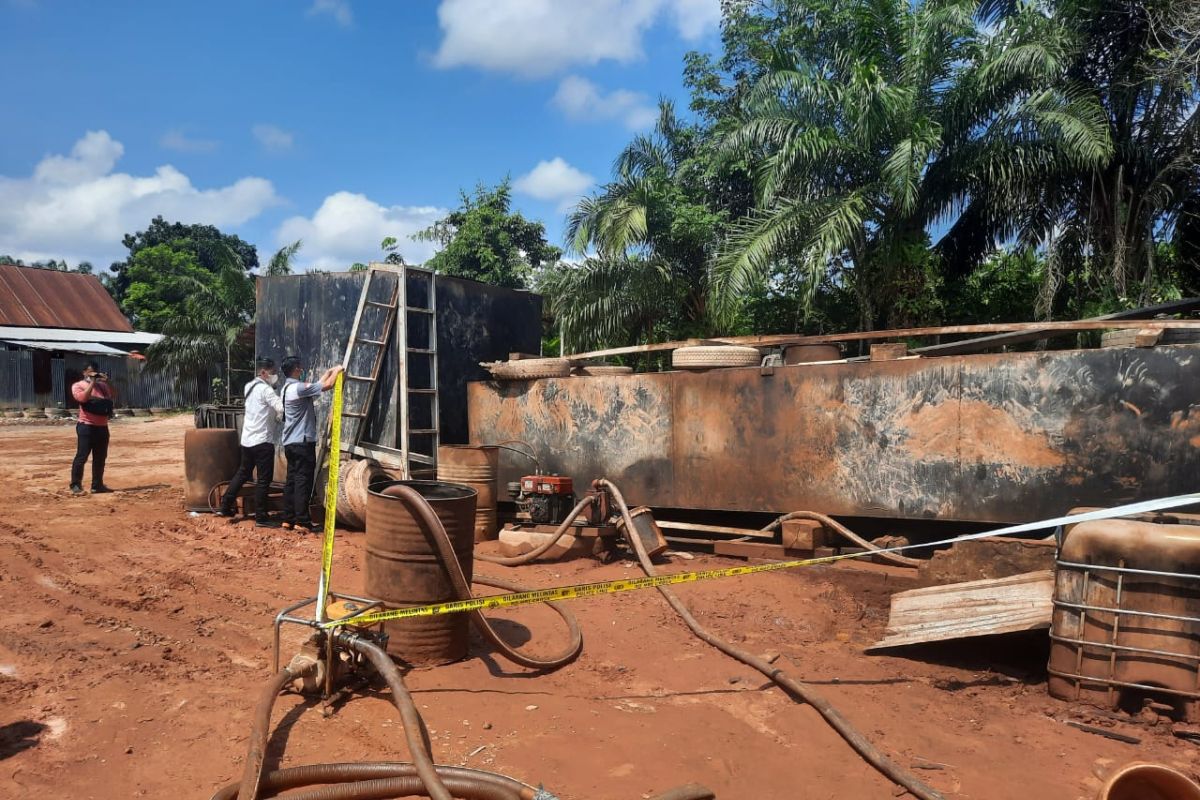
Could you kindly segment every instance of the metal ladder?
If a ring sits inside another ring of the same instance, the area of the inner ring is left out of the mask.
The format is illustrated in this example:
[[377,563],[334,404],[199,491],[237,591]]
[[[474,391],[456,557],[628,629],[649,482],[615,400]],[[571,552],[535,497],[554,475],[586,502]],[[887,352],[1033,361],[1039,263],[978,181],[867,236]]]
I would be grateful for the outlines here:
[[[436,284],[433,271],[420,268],[372,263],[365,279],[343,363],[347,385],[342,416],[354,421],[348,425],[343,419],[342,450],[361,457],[373,458],[385,466],[400,469],[404,479],[435,477],[440,433],[437,370]],[[399,448],[364,440],[365,425],[375,399],[389,339],[401,310],[404,317],[397,330],[396,390],[399,404],[397,416]],[[386,303],[372,289],[384,275],[394,276],[395,284]],[[371,348],[369,373],[361,374],[351,371],[354,366],[362,366],[366,360],[358,357],[359,348]],[[328,433],[318,455],[318,464],[323,464],[328,445]],[[383,309],[383,320],[378,322],[379,313],[370,309]],[[377,318],[374,326],[367,318]]]
[[401,456],[406,479],[417,477],[432,479],[436,477],[437,453],[440,437],[438,377],[436,279],[432,270],[406,266],[401,281],[401,304],[406,318],[400,328],[397,343],[400,349],[399,396],[401,407]]

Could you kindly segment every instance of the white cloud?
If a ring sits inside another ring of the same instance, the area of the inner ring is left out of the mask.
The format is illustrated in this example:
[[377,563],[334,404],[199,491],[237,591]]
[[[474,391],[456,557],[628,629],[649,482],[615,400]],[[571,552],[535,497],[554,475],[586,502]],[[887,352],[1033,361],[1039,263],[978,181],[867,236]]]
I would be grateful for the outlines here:
[[517,191],[543,201],[556,202],[560,211],[566,210],[590,187],[594,184],[594,178],[574,167],[559,156],[547,161],[541,161],[528,173],[517,178],[512,185]]
[[711,30],[720,22],[719,0],[442,0],[437,12],[443,38],[433,60],[438,67],[472,66],[515,73],[525,77],[544,77],[576,64],[594,64],[606,60],[628,63],[643,57],[642,39],[646,31],[661,20],[667,20],[684,39],[694,40]]
[[140,176],[113,171],[125,148],[105,131],[91,131],[75,143],[69,155],[48,155],[37,164],[31,176],[18,178],[0,175],[0,252],[26,259],[65,258],[71,261],[88,260],[101,264],[125,255],[121,242],[123,235],[143,228],[158,213],[172,221],[212,224],[220,227],[241,225],[280,201],[270,180],[249,176],[219,188],[197,189],[187,176],[171,165],[159,166],[152,175]]
[[294,216],[284,221],[276,232],[277,244],[283,245],[301,238],[304,243],[296,259],[305,268],[345,270],[354,262],[382,261],[381,241],[389,235],[397,238],[401,255],[410,264],[424,263],[436,250],[434,243],[411,241],[410,235],[424,229],[448,213],[447,209],[430,206],[382,206],[361,194],[342,191],[326,197],[312,217]]
[[290,132],[271,124],[259,123],[252,126],[252,134],[267,152],[280,153],[291,149],[294,144],[294,135]]
[[159,143],[162,148],[184,153],[207,153],[216,150],[220,143],[216,140],[190,137],[181,129],[174,129],[165,133],[161,138]]
[[349,27],[353,25],[353,14],[348,0],[314,0],[307,13],[310,16],[329,14],[341,27]]
[[595,83],[577,75],[569,75],[561,81],[551,103],[569,118],[582,121],[619,120],[632,130],[639,130],[653,125],[658,116],[658,112],[645,95],[625,89],[618,89],[605,94]]

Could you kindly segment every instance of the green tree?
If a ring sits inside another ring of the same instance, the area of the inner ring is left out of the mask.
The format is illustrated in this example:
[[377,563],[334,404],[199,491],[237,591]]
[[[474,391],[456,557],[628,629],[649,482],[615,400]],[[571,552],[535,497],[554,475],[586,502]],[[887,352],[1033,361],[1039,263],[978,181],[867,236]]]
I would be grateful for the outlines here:
[[1184,262],[1200,270],[1200,15],[1195,4],[1166,0],[1056,0],[1047,13],[1071,27],[1078,39],[1064,71],[1068,79],[1102,110],[1102,120],[1112,144],[1110,156],[1085,168],[1046,169],[1036,191],[1009,210],[1023,241],[1046,249],[1048,266],[1039,309],[1046,316],[1055,310],[1073,315],[1143,305],[1176,292],[1157,259],[1160,244],[1170,242]]
[[[737,190],[738,166],[717,157],[702,126],[680,122],[671,103],[662,100],[654,132],[634,137],[615,160],[613,179],[593,195],[582,199],[568,218],[567,235],[569,248],[580,257],[595,252],[596,258],[578,267],[566,266],[554,271],[539,286],[549,294],[551,308],[563,328],[564,339],[575,349],[631,340],[705,335],[709,330],[708,298],[710,265],[729,217],[739,212]],[[749,201],[749,181],[742,180],[742,199]],[[625,297],[636,286],[636,297]]]
[[527,220],[520,214],[511,211],[511,183],[506,179],[491,190],[479,184],[473,194],[462,193],[460,207],[426,229],[412,236],[414,240],[435,242],[441,249],[424,265],[440,274],[469,278],[500,286],[515,288],[526,288],[534,271],[554,263],[561,255],[561,250],[547,243],[543,224]]
[[175,248],[187,250],[194,258],[197,265],[211,274],[215,274],[226,265],[229,252],[233,253],[244,272],[257,269],[259,264],[256,248],[235,235],[224,234],[212,225],[167,223],[162,216],[155,216],[146,230],[123,236],[123,244],[129,251],[129,255],[125,260],[112,263],[106,287],[122,308],[131,282],[127,272],[137,254],[142,250],[165,244]]
[[283,246],[274,253],[270,259],[264,274],[270,276],[289,275],[293,272],[292,264],[297,252],[302,248],[302,240],[298,239],[290,244]]
[[137,329],[152,332],[161,332],[168,321],[179,313],[197,286],[207,286],[212,278],[212,274],[200,266],[194,254],[185,247],[165,243],[138,250],[123,273],[128,282],[122,309]]
[[[232,375],[236,371],[248,372],[253,354],[253,337],[250,326],[253,319],[255,303],[255,281],[242,269],[238,255],[230,248],[223,256],[218,252],[218,266],[215,275],[197,267],[200,277],[195,272],[177,277],[176,283],[187,292],[177,311],[162,324],[163,339],[149,348],[147,355],[149,368],[153,370],[173,370],[180,374],[204,370],[213,365],[224,365],[226,402],[230,401],[234,382]],[[171,253],[168,246],[161,245],[150,249],[164,248]],[[187,257],[175,250],[175,257]]]
[[805,277],[804,303],[810,304],[832,264],[841,264],[845,282],[857,299],[861,328],[935,320],[946,251],[930,254],[927,229],[973,203],[987,223],[980,238],[990,246],[1012,226],[1011,217],[996,218],[992,210],[1034,195],[1049,169],[1089,169],[1107,158],[1112,149],[1098,104],[1063,79],[1062,63],[1070,51],[1070,30],[1026,5],[994,21],[995,29],[985,35],[975,19],[976,0],[797,0],[775,4],[793,21],[746,97],[741,123],[727,137],[727,147],[754,160],[758,209],[738,226],[718,260],[712,282],[712,300],[717,318],[729,325],[746,298],[780,265]]

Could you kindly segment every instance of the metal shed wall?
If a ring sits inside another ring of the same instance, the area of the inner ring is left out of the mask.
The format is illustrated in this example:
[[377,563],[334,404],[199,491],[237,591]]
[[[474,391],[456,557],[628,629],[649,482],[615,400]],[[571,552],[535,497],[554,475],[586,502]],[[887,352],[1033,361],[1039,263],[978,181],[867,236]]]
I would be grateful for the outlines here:
[[[535,294],[497,287],[461,278],[436,276],[437,305],[439,402],[442,443],[466,443],[468,439],[466,383],[488,377],[478,362],[505,359],[510,352],[539,352],[541,336],[541,297]],[[347,272],[261,277],[257,284],[256,352],[279,362],[288,355],[298,355],[311,370],[320,370],[343,360],[366,273]],[[397,446],[395,367],[397,363],[394,331],[385,353],[384,370],[380,378],[382,398],[376,403],[368,420],[367,440],[393,447]],[[384,283],[378,283],[381,293],[389,287]]]
[[[1195,491],[1200,459],[1200,348],[1184,346],[947,357],[883,362],[715,370],[704,373],[673,372],[617,377],[577,377],[529,382],[471,384],[470,409],[472,442],[520,439],[532,444],[546,471],[572,476],[578,484],[604,475],[618,483],[631,502],[658,507],[785,512],[804,509],[839,515],[1005,522],[1033,521],[1082,505],[1103,506]],[[501,481],[528,467],[506,455]]]

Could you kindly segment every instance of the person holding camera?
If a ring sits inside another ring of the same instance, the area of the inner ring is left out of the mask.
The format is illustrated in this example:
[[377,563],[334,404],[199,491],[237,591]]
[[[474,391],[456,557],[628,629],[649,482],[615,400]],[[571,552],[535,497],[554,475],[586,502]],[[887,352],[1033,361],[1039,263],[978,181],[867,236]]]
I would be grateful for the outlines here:
[[92,477],[91,490],[92,494],[112,492],[103,482],[104,471],[109,445],[109,420],[113,414],[115,394],[104,373],[100,372],[98,363],[90,360],[83,369],[83,379],[72,385],[72,395],[79,405],[78,421],[76,426],[77,442],[77,451],[72,464],[70,490],[75,495],[83,494],[82,481],[84,467],[90,455],[92,462]]
[[257,376],[244,387],[244,414],[240,445],[240,465],[221,500],[218,516],[235,517],[235,505],[241,489],[254,472],[256,476],[255,511],[256,527],[280,527],[270,517],[268,507],[268,491],[274,475],[275,446],[283,413],[282,401],[275,388],[280,377],[274,361],[268,358],[261,358],[256,361]]

